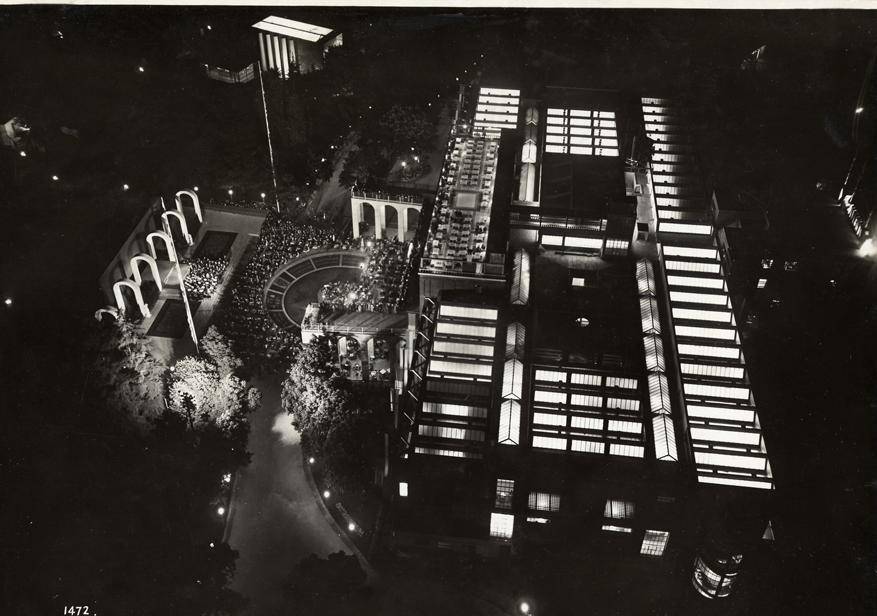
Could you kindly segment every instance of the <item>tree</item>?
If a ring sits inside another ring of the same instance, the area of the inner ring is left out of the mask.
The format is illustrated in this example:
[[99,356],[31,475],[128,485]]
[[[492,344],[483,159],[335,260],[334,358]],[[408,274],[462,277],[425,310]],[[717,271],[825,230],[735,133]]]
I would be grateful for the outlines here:
[[327,559],[321,559],[313,554],[301,561],[295,568],[289,578],[286,594],[294,603],[295,613],[306,615],[343,616],[368,614],[372,610],[364,609],[363,600],[368,598],[370,591],[365,585],[367,577],[357,558],[340,551],[328,555]]
[[212,326],[204,339],[202,358],[188,357],[179,360],[174,368],[168,394],[171,410],[185,417],[191,426],[215,426],[225,431],[232,431],[245,424],[247,414],[257,409],[261,400],[261,392],[233,373],[243,364],[233,353],[227,340]]
[[404,152],[410,152],[412,147],[417,151],[423,151],[429,149],[436,129],[425,110],[407,106],[393,105],[379,121],[379,126],[388,138],[387,147],[392,158]]
[[164,387],[163,375],[166,368],[151,354],[146,336],[138,331],[134,325],[121,316],[115,321],[106,319],[98,324],[93,336],[87,345],[86,353],[90,358],[92,369],[88,376],[88,388],[105,401],[107,407],[135,420],[140,421],[157,417],[163,410],[162,398]]

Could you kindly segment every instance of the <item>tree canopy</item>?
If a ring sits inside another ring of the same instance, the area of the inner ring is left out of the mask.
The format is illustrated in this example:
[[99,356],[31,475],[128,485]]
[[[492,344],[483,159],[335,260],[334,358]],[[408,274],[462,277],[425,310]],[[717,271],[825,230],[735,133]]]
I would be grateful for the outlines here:
[[116,320],[105,319],[92,330],[93,334],[86,344],[87,364],[91,366],[89,394],[105,400],[108,407],[114,409],[124,417],[138,421],[153,419],[163,412],[164,366],[151,354],[146,336],[139,332],[135,326],[121,316]]
[[261,400],[261,394],[257,388],[251,386],[233,373],[241,366],[241,361],[232,353],[228,341],[212,326],[204,338],[202,346],[202,358],[186,357],[177,362],[174,368],[168,392],[170,410],[186,418],[190,425],[199,427],[214,426],[230,431],[245,425],[247,414],[257,409]]

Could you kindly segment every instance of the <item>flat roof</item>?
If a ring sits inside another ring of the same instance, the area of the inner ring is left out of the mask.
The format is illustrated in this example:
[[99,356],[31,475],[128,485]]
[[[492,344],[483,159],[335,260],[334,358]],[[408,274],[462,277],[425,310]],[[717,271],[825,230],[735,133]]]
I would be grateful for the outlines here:
[[316,42],[332,32],[332,30],[324,27],[275,16],[270,16],[251,26],[257,29],[286,37],[304,40],[311,42]]
[[541,177],[540,209],[563,212],[571,216],[586,218],[601,218],[607,215],[610,201],[624,197],[624,184],[623,161],[620,157],[600,157],[545,153],[542,160]]

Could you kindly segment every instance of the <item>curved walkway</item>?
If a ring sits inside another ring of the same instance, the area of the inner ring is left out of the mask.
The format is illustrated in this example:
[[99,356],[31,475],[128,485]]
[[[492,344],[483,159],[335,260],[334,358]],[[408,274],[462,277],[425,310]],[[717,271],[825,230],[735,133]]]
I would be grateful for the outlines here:
[[358,279],[361,274],[361,265],[367,258],[366,253],[355,249],[331,248],[310,251],[299,256],[280,267],[269,280],[264,291],[264,305],[270,316],[280,327],[287,328],[293,326],[300,327],[306,305],[317,300],[317,293],[324,283],[335,280]]
[[250,418],[251,430],[248,445],[253,461],[238,474],[229,514],[228,543],[239,552],[232,588],[251,600],[246,614],[256,616],[284,614],[283,587],[296,564],[312,553],[320,557],[339,551],[354,553],[315,497],[303,466],[300,438],[280,404],[280,384],[275,380],[258,380],[255,384],[263,393],[262,407]]

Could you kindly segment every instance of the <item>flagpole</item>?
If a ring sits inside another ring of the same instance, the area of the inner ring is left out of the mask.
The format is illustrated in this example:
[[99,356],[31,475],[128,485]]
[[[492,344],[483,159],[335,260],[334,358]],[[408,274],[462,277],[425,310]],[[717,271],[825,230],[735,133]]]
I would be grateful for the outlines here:
[[257,64],[263,108],[265,122],[270,164],[274,189],[274,193],[276,209],[279,215],[280,209],[277,183],[272,143],[271,142],[270,128],[267,109],[266,98],[262,73],[261,61],[257,60]]
[[[165,220],[164,225],[165,231],[170,239],[174,251],[176,272],[178,277],[182,299],[185,307],[190,334],[195,347],[196,353],[200,357],[200,352],[198,340],[190,304],[189,304],[185,285],[180,263],[180,254],[177,249],[173,235],[169,224]],[[164,205],[163,197],[162,199],[162,205]]]

